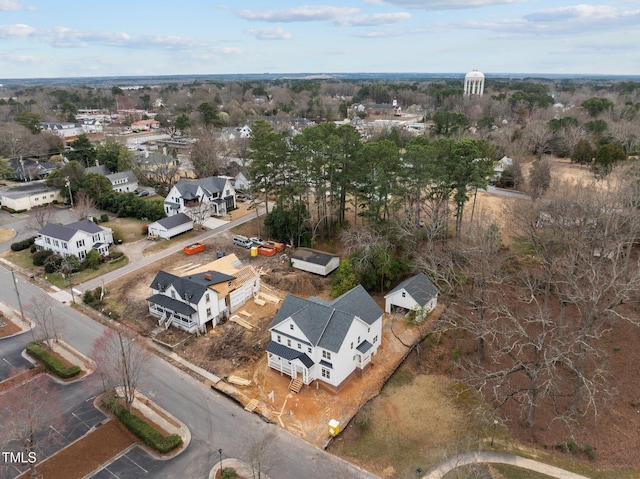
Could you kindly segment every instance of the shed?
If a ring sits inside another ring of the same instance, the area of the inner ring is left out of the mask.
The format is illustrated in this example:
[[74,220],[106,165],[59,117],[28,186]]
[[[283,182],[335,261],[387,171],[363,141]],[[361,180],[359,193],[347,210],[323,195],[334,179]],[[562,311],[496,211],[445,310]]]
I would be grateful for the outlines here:
[[420,273],[402,282],[385,296],[385,312],[390,313],[393,307],[399,308],[410,311],[421,311],[423,315],[429,312],[435,308],[437,303],[438,290],[425,274]]
[[176,215],[164,218],[148,225],[148,236],[156,236],[165,239],[169,239],[179,234],[193,229],[193,220],[183,213],[180,213]]
[[305,271],[321,275],[326,276],[339,267],[340,256],[308,248],[299,248],[290,256],[292,267]]

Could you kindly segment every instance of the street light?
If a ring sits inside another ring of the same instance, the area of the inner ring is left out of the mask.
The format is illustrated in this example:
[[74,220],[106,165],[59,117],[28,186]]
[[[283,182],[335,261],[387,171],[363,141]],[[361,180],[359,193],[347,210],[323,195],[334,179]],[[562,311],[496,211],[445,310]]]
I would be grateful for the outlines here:
[[219,478],[222,478],[222,453],[224,451],[220,448],[219,450],[218,448],[219,456],[219,466],[220,474]]

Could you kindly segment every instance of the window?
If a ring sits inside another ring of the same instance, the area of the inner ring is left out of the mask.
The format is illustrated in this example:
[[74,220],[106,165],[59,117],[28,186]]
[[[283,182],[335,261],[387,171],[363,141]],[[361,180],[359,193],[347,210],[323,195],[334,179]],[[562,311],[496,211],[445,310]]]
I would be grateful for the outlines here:
[[301,349],[301,343],[297,343],[298,350],[299,349]]
[[322,355],[324,359],[331,360],[331,352],[324,350],[323,349]]
[[312,352],[312,348],[310,347],[308,347],[308,353],[311,354]]
[[330,379],[330,370],[325,368],[322,368],[321,370],[321,374],[323,378],[328,379]]
[[209,293],[206,293],[205,296],[205,301],[208,302],[210,301],[210,297]]
[[402,293],[402,297],[405,298],[406,296],[406,292],[403,291]]
[[211,308],[207,308],[206,313],[207,317],[210,317],[211,315]]
[[291,340],[289,339],[287,339],[287,344],[290,348],[291,344]]
[[63,242],[62,245],[64,249],[68,249],[68,246],[66,242]]
[[79,248],[84,247],[85,245],[85,244],[84,240],[80,240],[76,242],[76,246]]
[[58,240],[54,240],[54,245],[55,247],[59,247],[59,242]]
[[357,339],[358,344],[360,344],[361,343],[361,339],[359,335]]
[[292,324],[290,324],[290,330],[294,330],[294,325]]
[[51,239],[47,237],[46,239],[46,243],[49,244],[51,244]]
[[370,328],[369,326],[367,332],[370,333]]
[[376,335],[373,340],[374,345],[376,342],[377,344],[378,338],[378,336]]
[[278,343],[281,343],[281,336],[279,335],[278,334],[276,338]]
[[351,349],[355,348],[354,347],[354,343],[352,341],[350,345]]
[[172,299],[175,299],[176,295],[175,294],[175,290],[174,292],[172,289],[171,294]]

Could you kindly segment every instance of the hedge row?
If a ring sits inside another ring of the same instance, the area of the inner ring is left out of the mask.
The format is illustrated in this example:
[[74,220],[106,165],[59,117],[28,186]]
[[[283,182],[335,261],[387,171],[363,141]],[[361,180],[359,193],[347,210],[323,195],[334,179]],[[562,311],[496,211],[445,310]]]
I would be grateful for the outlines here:
[[166,436],[152,426],[130,412],[113,398],[108,399],[104,398],[104,405],[109,408],[131,432],[147,444],[148,446],[161,453],[166,453],[176,448],[182,444],[182,438],[177,434],[173,434]]
[[32,238],[25,239],[25,240],[12,243],[10,247],[12,251],[21,251],[29,248],[33,245],[35,241],[35,237],[30,237]]
[[32,342],[27,344],[26,351],[32,356],[42,362],[49,371],[61,378],[66,379],[71,378],[79,374],[81,370],[79,366],[75,365],[67,367],[60,359],[53,355],[44,347],[43,347],[41,342]]

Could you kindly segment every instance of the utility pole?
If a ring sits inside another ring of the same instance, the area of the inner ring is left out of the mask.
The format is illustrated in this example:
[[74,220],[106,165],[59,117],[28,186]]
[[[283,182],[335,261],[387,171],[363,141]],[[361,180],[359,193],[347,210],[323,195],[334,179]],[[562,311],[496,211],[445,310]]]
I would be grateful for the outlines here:
[[[19,306],[21,317],[23,321],[25,321],[25,317],[21,300],[17,284],[18,284],[18,282],[15,276],[15,272],[12,270],[11,272],[15,290]],[[35,335],[32,326],[31,329],[32,338],[35,342]]]
[[68,175],[66,178],[66,182],[65,186],[68,187],[69,191],[71,207],[72,209],[74,206],[72,192],[70,182],[70,178]]

